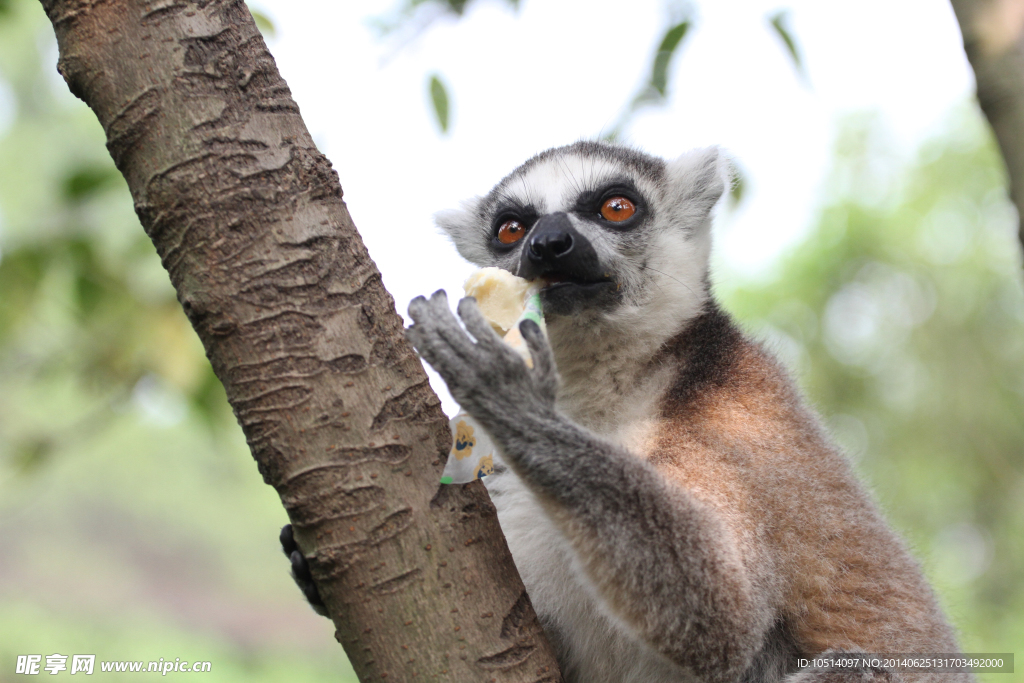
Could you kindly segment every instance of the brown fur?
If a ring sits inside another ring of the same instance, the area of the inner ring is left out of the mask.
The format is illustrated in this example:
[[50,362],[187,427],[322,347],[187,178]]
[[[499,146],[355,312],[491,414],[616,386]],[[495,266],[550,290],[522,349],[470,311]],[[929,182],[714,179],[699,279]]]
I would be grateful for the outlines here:
[[743,338],[724,315],[712,306],[668,348],[684,367],[663,402],[661,423],[654,437],[649,461],[669,480],[675,482],[713,510],[738,543],[744,567],[753,582],[772,587],[770,594],[800,652],[814,655],[830,649],[879,653],[958,652],[957,645],[919,568],[856,479],[844,457],[837,452],[780,367],[759,346]]

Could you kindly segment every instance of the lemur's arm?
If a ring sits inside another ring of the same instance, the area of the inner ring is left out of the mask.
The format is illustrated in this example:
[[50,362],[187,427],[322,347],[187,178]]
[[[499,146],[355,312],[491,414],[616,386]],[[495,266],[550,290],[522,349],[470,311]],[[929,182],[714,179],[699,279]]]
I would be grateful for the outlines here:
[[471,299],[463,299],[457,308],[471,339],[451,313],[443,290],[426,299],[419,297],[410,304],[409,313],[415,323],[406,332],[418,351],[444,378],[454,398],[502,445],[507,462],[526,481],[573,544],[578,557],[604,600],[639,636],[670,659],[693,669],[704,680],[737,680],[760,647],[772,622],[764,597],[758,595],[725,526],[688,492],[668,483],[651,465],[572,423],[554,408],[558,379],[551,350],[537,325],[528,320],[519,327],[535,361],[533,370],[491,330]]

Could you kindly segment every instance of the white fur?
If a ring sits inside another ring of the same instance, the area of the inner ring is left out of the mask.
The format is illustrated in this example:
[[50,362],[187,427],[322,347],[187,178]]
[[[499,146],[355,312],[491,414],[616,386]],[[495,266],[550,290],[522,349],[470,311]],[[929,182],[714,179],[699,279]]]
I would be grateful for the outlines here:
[[525,203],[533,203],[542,214],[568,210],[581,189],[595,186],[619,172],[618,166],[606,160],[571,155],[554,157],[536,165],[509,188],[510,192]]
[[465,235],[467,239],[454,239],[456,248],[465,259],[472,263],[480,264],[490,260],[491,255],[487,248],[489,225],[481,225],[477,212],[482,198],[476,197],[463,201],[459,209],[448,209],[439,211],[434,214],[435,223],[451,236],[458,235]]

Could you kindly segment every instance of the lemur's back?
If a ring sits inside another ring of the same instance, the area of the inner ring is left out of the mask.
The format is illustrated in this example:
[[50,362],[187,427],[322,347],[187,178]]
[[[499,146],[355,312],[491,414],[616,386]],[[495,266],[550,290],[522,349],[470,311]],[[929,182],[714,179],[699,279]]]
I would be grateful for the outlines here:
[[844,458],[831,443],[776,360],[744,335],[713,305],[667,348],[682,368],[662,404],[662,422],[650,448],[650,461],[666,477],[715,511],[734,538],[750,574],[764,578],[796,651],[806,654],[835,649],[878,653],[957,652],[957,645],[916,562],[910,556],[900,539],[890,530]]

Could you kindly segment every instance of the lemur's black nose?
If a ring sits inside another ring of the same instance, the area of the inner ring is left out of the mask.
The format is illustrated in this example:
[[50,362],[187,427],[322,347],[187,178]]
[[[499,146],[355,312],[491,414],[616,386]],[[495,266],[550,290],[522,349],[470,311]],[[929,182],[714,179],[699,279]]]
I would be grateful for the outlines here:
[[547,274],[559,274],[583,280],[595,279],[601,276],[597,264],[597,256],[591,243],[574,228],[568,214],[563,211],[543,216],[537,220],[526,239],[526,244],[522,254],[518,276],[531,279]]
[[529,245],[529,249],[531,253],[531,257],[542,260],[558,258],[566,255],[570,252],[573,246],[573,240],[572,235],[567,232],[559,231],[553,231],[541,234],[530,240]]

